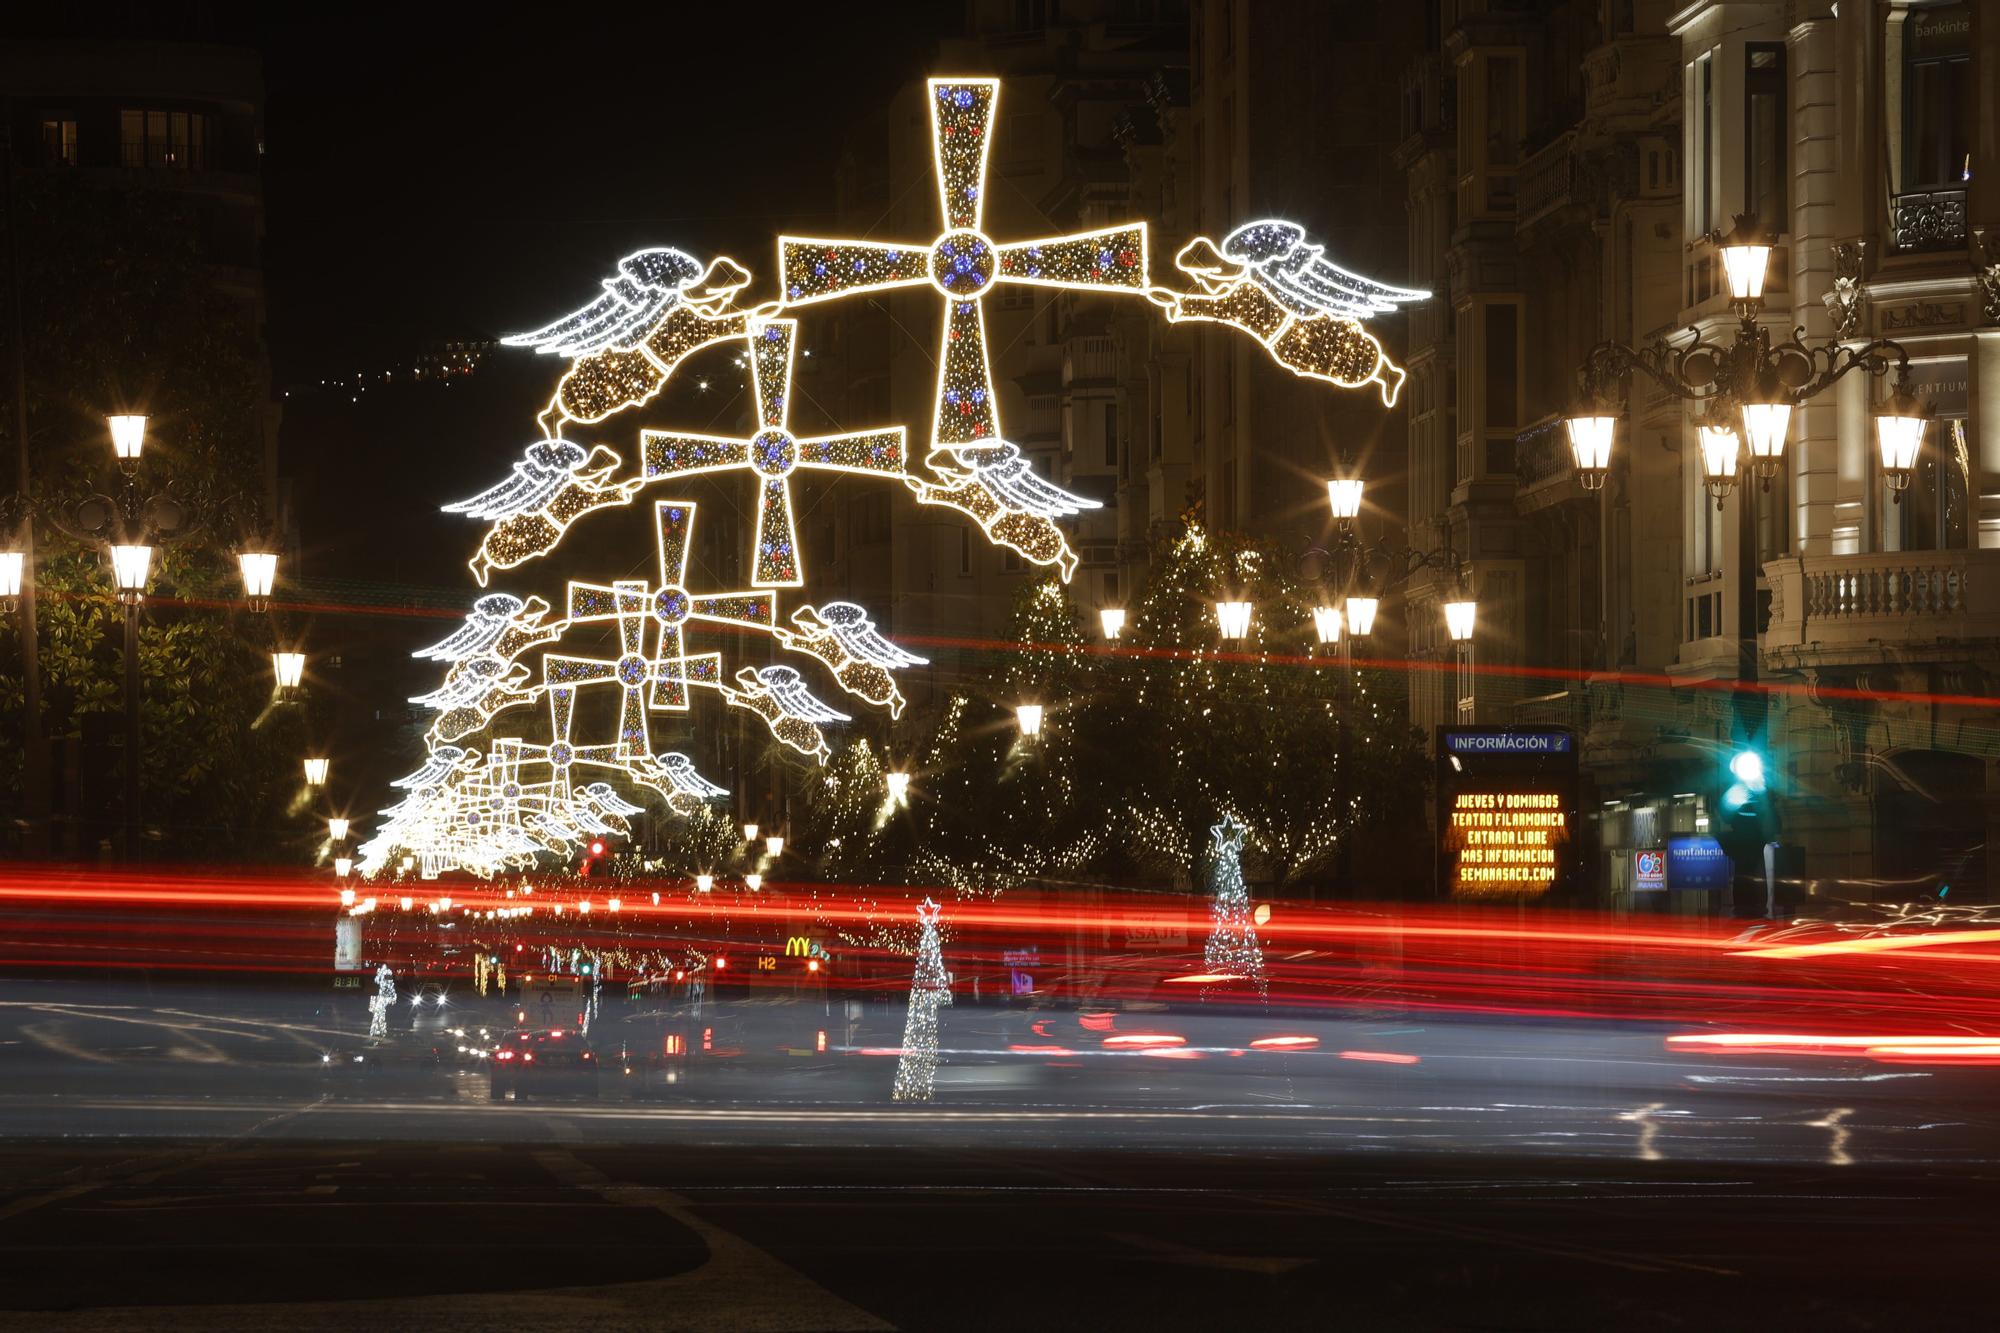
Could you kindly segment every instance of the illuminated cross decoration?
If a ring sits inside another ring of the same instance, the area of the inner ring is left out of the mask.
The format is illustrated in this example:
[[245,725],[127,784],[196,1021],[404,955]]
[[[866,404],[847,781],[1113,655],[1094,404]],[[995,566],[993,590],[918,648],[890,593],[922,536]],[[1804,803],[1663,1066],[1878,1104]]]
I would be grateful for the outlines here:
[[644,474],[648,482],[732,469],[746,469],[758,476],[760,489],[752,584],[757,587],[794,587],[803,585],[790,487],[791,476],[799,468],[905,478],[905,433],[902,427],[810,438],[796,437],[789,428],[790,389],[797,336],[796,320],[753,321],[749,338],[759,431],[747,439],[643,430]]
[[[572,799],[571,768],[579,763],[625,770],[628,754],[624,741],[588,746],[575,746],[571,738],[576,686],[558,685],[547,688],[550,722],[550,741],[537,745],[515,738],[500,738],[494,746],[494,794],[504,808],[513,809],[525,804],[532,808],[545,808],[549,802],[567,802]],[[519,768],[522,763],[544,763],[550,766],[550,782],[528,786],[520,781]]]
[[[958,451],[991,446],[1003,439],[983,328],[982,302],[996,284],[1015,284],[1143,295],[1149,287],[1146,225],[1138,223],[1036,240],[996,243],[980,231],[990,136],[999,90],[998,78],[942,78],[928,81],[934,159],[944,230],[928,245],[780,237],[782,303],[788,307],[844,296],[929,283],[940,294],[944,316],[929,466],[977,473],[977,451],[969,458]],[[1045,565],[1053,560],[1024,551]]]
[[754,590],[704,594],[692,594],[685,584],[698,505],[693,501],[669,500],[655,502],[656,541],[660,586],[651,596],[650,610],[660,628],[651,704],[656,709],[685,712],[689,707],[688,685],[710,684],[720,679],[720,652],[688,655],[684,631],[691,620],[770,633],[777,615],[776,594]]
[[543,658],[543,687],[553,692],[564,686],[572,696],[576,688],[597,685],[615,685],[623,691],[617,744],[628,757],[652,753],[646,715],[646,686],[654,677],[655,664],[644,655],[645,627],[650,614],[649,591],[644,581],[618,581],[607,589],[585,584],[570,585],[571,621],[616,619],[619,628],[621,653],[615,660],[593,659],[548,653]]

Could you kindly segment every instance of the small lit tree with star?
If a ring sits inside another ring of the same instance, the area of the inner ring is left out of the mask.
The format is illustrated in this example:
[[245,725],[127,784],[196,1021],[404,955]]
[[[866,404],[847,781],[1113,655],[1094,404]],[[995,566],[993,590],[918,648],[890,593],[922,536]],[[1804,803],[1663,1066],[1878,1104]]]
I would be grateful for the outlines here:
[[1256,935],[1247,888],[1239,862],[1246,829],[1231,816],[1227,816],[1211,829],[1210,872],[1212,929],[1203,953],[1207,972],[1253,981],[1261,995],[1266,988],[1262,954]]
[[918,908],[920,932],[901,1054],[894,1083],[893,1099],[897,1101],[928,1101],[933,1098],[939,1047],[938,1009],[951,1003],[950,976],[944,969],[938,926],[940,907],[928,897]]

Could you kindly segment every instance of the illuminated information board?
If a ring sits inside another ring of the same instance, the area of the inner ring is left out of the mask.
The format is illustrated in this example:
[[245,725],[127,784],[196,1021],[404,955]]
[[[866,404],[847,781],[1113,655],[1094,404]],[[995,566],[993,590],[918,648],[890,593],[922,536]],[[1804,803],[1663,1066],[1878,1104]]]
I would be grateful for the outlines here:
[[1574,734],[1558,729],[1443,728],[1439,730],[1436,792],[1441,891],[1456,900],[1536,901],[1569,893],[1575,870],[1578,769]]

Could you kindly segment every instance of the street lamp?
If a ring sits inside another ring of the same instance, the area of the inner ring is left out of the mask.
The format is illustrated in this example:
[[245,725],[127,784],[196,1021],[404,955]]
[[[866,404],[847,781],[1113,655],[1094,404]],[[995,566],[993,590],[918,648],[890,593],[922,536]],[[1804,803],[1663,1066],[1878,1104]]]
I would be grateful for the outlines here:
[[713,885],[713,875],[706,873],[699,873],[695,878],[697,891],[701,893],[708,893],[712,891]]
[[1896,391],[1877,414],[1876,424],[1884,478],[1892,494],[1892,501],[1899,505],[1904,491],[1909,486],[1927,422],[1924,410],[1907,386],[1900,383]]
[[1318,642],[1323,645],[1332,645],[1340,643],[1342,629],[1342,614],[1336,606],[1322,605],[1313,609],[1314,624]]
[[1249,601],[1239,600],[1221,600],[1214,605],[1221,638],[1227,641],[1240,641],[1247,636],[1253,608]]
[[344,841],[348,834],[350,826],[350,820],[343,817],[330,817],[328,821],[330,840],[336,842]]
[[107,417],[115,456],[122,465],[129,469],[136,466],[142,454],[148,418],[143,414],[118,414]]
[[1454,643],[1463,644],[1472,640],[1475,632],[1477,601],[1461,590],[1456,598],[1442,605],[1449,637]]
[[746,842],[754,842],[758,837],[760,826],[753,822],[746,822],[743,826],[743,835]]
[[1609,469],[1609,460],[1616,429],[1616,417],[1609,406],[1594,398],[1566,420],[1565,424],[1578,482],[1585,491],[1594,491],[1603,488]]
[[1370,634],[1379,606],[1379,598],[1364,594],[1349,594],[1345,600],[1345,622],[1350,638],[1366,637]]
[[267,610],[274,585],[278,557],[274,552],[244,551],[237,555],[246,597],[253,611]]
[[323,787],[327,781],[330,768],[330,759],[323,757],[309,757],[303,760],[304,773],[306,782],[309,787]]
[[[1782,470],[1785,445],[1793,410],[1856,369],[1880,378],[1896,369],[1899,391],[1910,383],[1907,349],[1890,338],[1846,346],[1837,339],[1809,345],[1797,335],[1776,344],[1759,321],[1773,244],[1753,216],[1739,216],[1730,234],[1717,240],[1729,294],[1739,322],[1728,345],[1713,344],[1699,331],[1684,345],[1657,338],[1640,348],[1611,339],[1592,347],[1579,369],[1580,403],[1565,420],[1582,483],[1591,490],[1600,485],[1616,424],[1611,402],[1614,386],[1640,371],[1673,397],[1710,408],[1707,427],[1719,432],[1740,421],[1740,441],[1765,491]],[[1718,499],[1735,486],[1734,456],[1725,470],[1720,451],[1720,435],[1704,439],[1704,479]]]
[[773,858],[781,856],[785,845],[785,839],[780,835],[768,835],[765,840],[766,854]]
[[301,686],[305,662],[305,653],[294,651],[274,651],[271,655],[276,683],[280,693],[289,693]]
[[1732,425],[1705,422],[1698,427],[1702,459],[1704,484],[1715,500],[1718,511],[1722,510],[1725,497],[1734,489],[1741,446],[1740,439]]
[[743,876],[745,885],[753,892],[760,891],[763,883],[763,877],[759,873],[752,872]]
[[1330,479],[1327,484],[1332,515],[1343,530],[1357,518],[1362,504],[1365,486],[1364,478],[1349,475]]
[[[357,891],[350,887],[342,887],[339,891],[339,897],[340,905],[345,908],[351,908],[355,905],[357,897]],[[336,862],[336,873],[343,875],[347,872],[341,870],[339,862]]]
[[17,609],[22,586],[25,560],[25,553],[17,550],[0,551],[0,610],[10,614]]
[[1022,736],[1030,738],[1037,737],[1041,732],[1044,713],[1043,705],[1036,704],[1020,704],[1016,708],[1017,723]]
[[120,602],[134,607],[142,598],[149,574],[153,547],[145,544],[118,544],[110,547],[114,576]]
[[889,797],[892,803],[899,806],[906,806],[908,802],[908,792],[912,776],[907,772],[891,770],[884,775]]
[[1103,634],[1107,641],[1117,641],[1120,637],[1126,621],[1126,611],[1120,607],[1107,607],[1100,610],[1100,617]]

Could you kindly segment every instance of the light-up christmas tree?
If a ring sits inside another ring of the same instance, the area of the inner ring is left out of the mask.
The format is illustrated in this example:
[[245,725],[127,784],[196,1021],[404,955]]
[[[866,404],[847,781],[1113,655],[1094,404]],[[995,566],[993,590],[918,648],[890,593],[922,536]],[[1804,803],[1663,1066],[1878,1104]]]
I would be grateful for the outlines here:
[[388,1031],[387,1024],[388,1014],[397,1000],[397,991],[391,970],[386,964],[379,965],[375,977],[378,992],[369,1001],[370,1020],[369,1037],[374,1038],[386,1037]]
[[943,965],[938,927],[940,909],[936,902],[927,898],[918,908],[920,931],[902,1049],[894,1084],[893,1099],[899,1101],[928,1101],[933,1099],[939,1048],[938,1009],[951,1003],[950,978]]
[[1211,829],[1211,861],[1210,872],[1212,929],[1204,950],[1204,966],[1209,973],[1253,981],[1261,995],[1267,987],[1263,963],[1240,861],[1245,829],[1231,817],[1227,816]]

